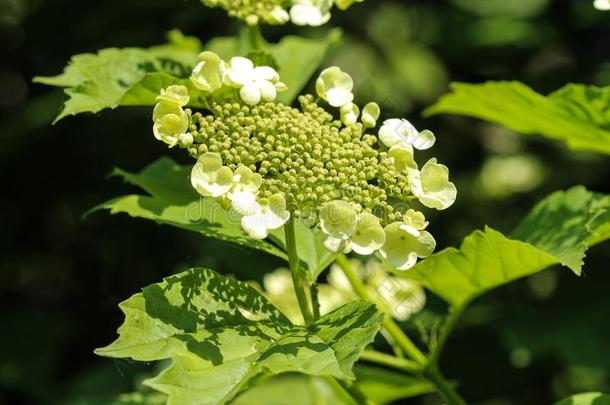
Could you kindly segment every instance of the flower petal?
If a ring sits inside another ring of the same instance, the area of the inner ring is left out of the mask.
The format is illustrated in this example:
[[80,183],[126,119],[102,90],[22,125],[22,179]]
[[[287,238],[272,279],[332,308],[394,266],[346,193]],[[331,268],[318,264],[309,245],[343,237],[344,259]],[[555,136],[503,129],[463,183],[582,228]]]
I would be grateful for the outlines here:
[[249,105],[254,105],[259,103],[262,97],[260,89],[256,82],[249,82],[240,89],[240,96],[245,103]]

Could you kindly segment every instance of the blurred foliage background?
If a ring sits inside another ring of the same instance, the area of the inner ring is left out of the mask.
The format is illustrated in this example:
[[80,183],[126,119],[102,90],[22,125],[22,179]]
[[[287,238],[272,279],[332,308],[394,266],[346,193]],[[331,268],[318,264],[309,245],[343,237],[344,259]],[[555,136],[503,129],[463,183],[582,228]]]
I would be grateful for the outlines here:
[[[57,75],[72,55],[108,47],[148,46],[164,42],[164,32],[176,28],[205,41],[215,36],[234,34],[240,27],[220,11],[203,8],[198,0],[108,0],[100,1],[40,0],[0,0],[0,181],[4,190],[0,203],[0,404],[103,404],[95,399],[131,390],[146,366],[94,357],[92,350],[111,341],[122,318],[116,305],[147,284],[192,265],[204,265],[244,279],[260,280],[263,273],[282,265],[275,259],[206,239],[187,232],[121,216],[99,214],[83,219],[82,214],[99,202],[132,190],[115,178],[106,178],[115,165],[135,172],[166,153],[183,162],[185,158],[152,139],[149,109],[130,108],[68,118],[51,127],[51,121],[59,111],[63,93],[30,82],[34,75]],[[589,0],[411,0],[407,1],[369,0],[344,12],[335,12],[327,28],[267,27],[263,32],[271,41],[289,33],[316,37],[335,24],[344,30],[343,41],[331,51],[324,64],[337,64],[354,76],[359,104],[376,99],[382,106],[383,117],[407,117],[419,128],[431,128],[439,139],[433,154],[450,167],[460,195],[454,207],[429,219],[440,248],[458,244],[467,233],[486,224],[508,233],[534,203],[553,191],[581,183],[594,191],[610,192],[610,167],[606,156],[574,152],[540,138],[520,136],[502,128],[471,119],[446,115],[424,120],[420,112],[447,90],[449,81],[520,80],[545,94],[568,82],[610,85],[610,14],[596,11]],[[566,269],[552,269],[499,290],[475,302],[450,341],[442,364],[448,376],[459,380],[464,397],[481,404],[546,404],[577,391],[610,389],[610,294],[609,249],[603,244],[591,250],[581,279]],[[432,395],[403,401],[415,404],[439,404],[438,398]],[[432,298],[428,316],[443,308]]]

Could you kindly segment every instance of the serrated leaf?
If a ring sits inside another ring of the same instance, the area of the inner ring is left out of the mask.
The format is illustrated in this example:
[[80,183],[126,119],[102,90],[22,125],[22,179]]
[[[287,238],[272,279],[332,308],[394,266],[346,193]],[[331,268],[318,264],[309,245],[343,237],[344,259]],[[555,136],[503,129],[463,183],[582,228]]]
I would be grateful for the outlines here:
[[94,207],[89,213],[101,210],[109,210],[111,214],[124,213],[136,218],[152,220],[161,224],[165,224],[200,233],[205,236],[264,251],[286,260],[286,254],[280,249],[269,242],[253,239],[243,231],[238,213],[225,210],[215,199],[202,197],[197,194],[190,184],[189,178],[191,167],[179,165],[169,158],[163,157],[136,174],[127,172],[116,168],[112,174],[120,176],[128,182],[143,189],[151,195],[138,195],[134,194],[118,197]]
[[[113,214],[124,213],[133,217],[151,220],[161,223],[201,233],[203,235],[262,250],[281,258],[286,259],[284,251],[271,243],[250,238],[241,228],[239,215],[233,212],[224,210],[214,199],[199,196],[190,185],[189,178],[192,166],[179,165],[169,158],[163,157],[136,174],[117,169],[112,173],[121,177],[128,182],[145,190],[150,195],[128,195],[115,198],[93,208],[90,212],[101,210],[108,210]],[[320,243],[322,236],[318,230],[309,228],[299,221],[295,221],[295,228],[300,258],[304,268],[308,270],[312,279],[325,269],[334,259],[336,255],[323,248]],[[272,232],[272,239],[285,250],[285,242],[283,229]]]
[[195,91],[187,79],[196,61],[198,52],[192,40],[180,39],[175,33],[170,35],[174,42],[145,49],[139,48],[110,48],[101,50],[95,54],[80,54],[73,57],[61,75],[53,77],[35,77],[34,82],[66,88],[65,92],[69,97],[55,122],[67,116],[85,112],[98,112],[106,108],[115,108],[120,105],[153,105],[160,89],[171,84],[183,84]]
[[562,400],[555,403],[555,405],[610,405],[610,394],[606,394],[599,392],[591,392],[585,393],[577,394]]
[[567,143],[570,148],[610,154],[610,87],[601,88],[579,84],[570,84],[545,97],[522,83],[514,82],[488,82],[481,84],[452,83],[452,92],[444,96],[440,100],[425,111],[425,115],[447,113],[471,116],[505,126],[517,132],[527,134],[538,134]]
[[436,253],[416,265],[412,270],[400,274],[407,278],[411,278],[420,282],[427,288],[454,306],[461,306],[489,290],[517,279],[540,271],[552,265],[560,263],[572,269],[576,274],[580,273],[585,250],[594,242],[602,242],[595,230],[604,228],[609,218],[610,196],[592,193],[579,186],[564,192],[556,192],[538,204],[515,231],[512,240],[487,226],[484,231],[476,231],[465,238],[459,249],[449,248]]
[[[110,48],[101,50],[94,54],[81,54],[73,56],[63,73],[54,77],[35,77],[34,82],[53,86],[64,87],[68,98],[55,122],[67,116],[87,112],[95,113],[107,108],[113,109],[121,105],[128,106],[143,106],[155,104],[155,98],[161,89],[173,84],[180,84],[187,87],[191,96],[190,107],[203,107],[198,98],[200,91],[193,87],[188,78],[197,61],[197,56],[202,47],[197,39],[183,36],[177,31],[172,31],[169,36],[170,43],[149,48]],[[277,61],[282,81],[287,84],[288,90],[280,95],[278,99],[286,103],[292,102],[302,89],[321,62],[329,47],[339,36],[338,31],[333,31],[323,40],[294,37],[285,37],[278,44],[268,44],[268,53],[257,52],[259,60],[262,55],[268,56],[263,61]],[[226,37],[212,40],[202,48],[219,53],[225,59],[239,55],[244,56],[253,51],[249,44],[240,37]]]
[[168,405],[222,404],[230,400],[254,378],[288,372],[333,376],[339,378],[353,378],[352,367],[363,348],[372,341],[380,326],[383,316],[372,304],[361,301],[354,301],[324,316],[307,326],[295,326],[250,285],[224,276],[207,269],[197,268],[166,278],[163,282],[151,285],[119,305],[126,317],[124,324],[119,328],[119,338],[109,346],[96,350],[98,355],[144,361],[172,359],[172,364],[158,376],[145,382],[149,386],[168,395]]

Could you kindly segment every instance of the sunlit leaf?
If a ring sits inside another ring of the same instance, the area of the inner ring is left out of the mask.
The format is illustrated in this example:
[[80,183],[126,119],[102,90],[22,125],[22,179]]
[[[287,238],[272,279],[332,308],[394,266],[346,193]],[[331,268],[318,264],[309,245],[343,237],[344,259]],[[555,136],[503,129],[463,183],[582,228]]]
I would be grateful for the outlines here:
[[133,217],[151,220],[161,224],[165,224],[200,233],[205,236],[264,251],[284,259],[287,257],[283,251],[271,243],[254,239],[247,235],[242,229],[239,215],[232,211],[225,210],[215,199],[202,197],[191,187],[189,179],[191,167],[179,165],[167,157],[163,157],[136,174],[117,169],[113,173],[122,177],[128,182],[145,190],[150,195],[138,195],[134,194],[118,197],[97,206],[90,211],[108,210],[113,214],[124,213]]
[[[246,234],[241,227],[239,215],[232,211],[226,211],[215,199],[202,197],[194,191],[190,184],[189,178],[191,167],[180,165],[164,156],[137,174],[115,169],[114,174],[145,190],[150,195],[141,195],[135,194],[118,197],[97,206],[90,211],[108,210],[113,214],[124,213],[134,217],[151,220],[161,223],[201,233],[205,236],[219,239],[268,252],[283,259],[287,257],[283,250],[272,243],[253,239]],[[304,267],[314,277],[326,268],[336,256],[321,246],[322,235],[318,230],[309,228],[300,221],[296,221],[295,226],[297,242],[299,246],[299,255]],[[283,228],[272,232],[272,239],[281,247],[285,248],[285,242]]]
[[488,82],[481,84],[452,83],[452,91],[426,110],[426,115],[449,113],[474,117],[505,126],[517,132],[527,134],[537,134],[564,142],[573,149],[590,151],[610,154],[610,87],[601,88],[579,84],[570,84],[545,97],[520,82]]
[[[459,249],[447,248],[418,263],[412,270],[399,274],[417,280],[433,292],[451,304],[457,306],[463,305],[489,290],[519,278],[532,274],[559,263],[580,274],[585,250],[592,244],[603,241],[596,229],[605,229],[610,217],[610,196],[590,192],[579,186],[566,191],[556,192],[540,202],[517,228],[511,239],[488,227],[483,231],[476,231],[465,238]],[[603,236],[608,237],[607,232]]]
[[53,77],[35,77],[34,82],[65,88],[65,92],[69,97],[56,121],[70,115],[86,112],[94,113],[107,108],[115,108],[120,105],[153,105],[160,89],[171,84],[182,84],[192,88],[187,79],[196,61],[200,43],[178,37],[174,34],[170,43],[145,49],[141,48],[111,48],[101,50],[95,54],[81,54],[73,56],[70,62],[61,75]]
[[555,403],[555,405],[610,405],[610,395],[599,392],[591,392],[587,393],[583,393],[572,396]]
[[354,367],[357,378],[357,387],[370,399],[377,404],[386,404],[403,399],[421,395],[435,391],[435,386],[421,376],[409,375],[375,367],[363,366]]
[[219,404],[228,402],[254,378],[288,372],[293,372],[353,379],[352,367],[365,346],[371,342],[379,329],[383,316],[372,304],[361,301],[354,301],[324,316],[305,327],[293,325],[252,286],[202,268],[197,268],[166,278],[163,282],[151,285],[119,305],[127,318],[119,330],[118,340],[95,353],[103,356],[148,361],[172,359],[172,363],[155,378],[147,380],[145,384],[169,396],[168,404]]

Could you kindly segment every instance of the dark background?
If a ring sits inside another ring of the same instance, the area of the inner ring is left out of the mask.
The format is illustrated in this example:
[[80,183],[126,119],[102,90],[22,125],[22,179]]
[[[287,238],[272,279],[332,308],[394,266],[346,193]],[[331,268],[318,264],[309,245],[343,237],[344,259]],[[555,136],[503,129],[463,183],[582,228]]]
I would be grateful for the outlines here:
[[[33,76],[58,74],[72,55],[108,47],[149,46],[163,42],[165,31],[175,28],[206,41],[214,36],[234,34],[240,26],[220,11],[203,8],[197,0],[127,0],[81,1],[61,0],[0,0],[0,224],[0,404],[90,404],[84,398],[131,391],[135,375],[147,366],[95,357],[92,350],[110,342],[123,318],[116,305],[147,284],[192,265],[204,265],[250,280],[281,264],[259,254],[230,247],[187,232],[128,217],[96,214],[84,220],[80,216],[99,202],[133,190],[116,178],[106,178],[115,165],[135,172],[164,154],[186,162],[181,152],[171,151],[151,136],[149,109],[128,108],[70,117],[51,125],[64,97],[61,91],[30,83]],[[458,202],[449,210],[431,216],[431,230],[441,247],[458,244],[466,234],[487,224],[507,234],[534,203],[553,191],[581,183],[594,191],[610,192],[608,157],[572,151],[538,137],[520,137],[505,129],[470,119],[444,115],[424,120],[420,112],[447,90],[449,81],[521,80],[544,95],[568,82],[610,85],[610,14],[594,10],[590,1],[515,0],[385,1],[368,0],[344,12],[335,11],[330,24],[323,28],[265,27],[264,34],[272,41],[288,33],[311,35],[334,25],[344,28],[344,42],[333,49],[324,65],[337,64],[355,76],[357,101],[380,100],[384,116],[408,117],[419,128],[431,128],[439,139],[432,153],[450,168],[459,191]],[[555,268],[500,289],[475,302],[449,343],[442,366],[449,377],[459,379],[464,396],[475,403],[494,404],[546,404],[575,392],[610,389],[610,273],[608,244],[590,249],[582,278],[578,278],[565,268]],[[435,395],[404,402],[435,405]]]

